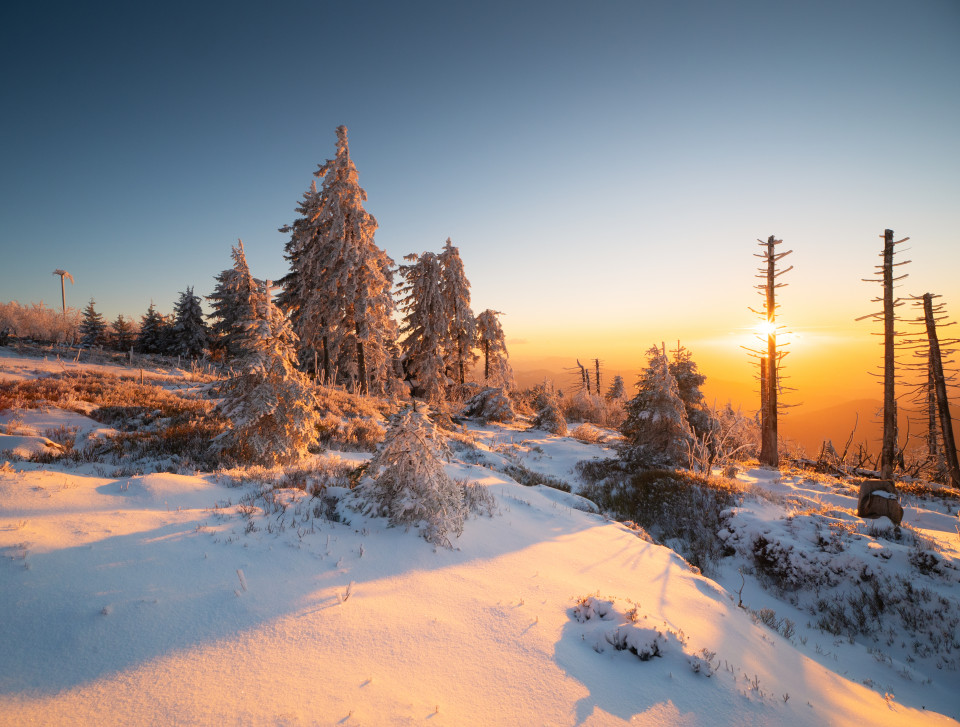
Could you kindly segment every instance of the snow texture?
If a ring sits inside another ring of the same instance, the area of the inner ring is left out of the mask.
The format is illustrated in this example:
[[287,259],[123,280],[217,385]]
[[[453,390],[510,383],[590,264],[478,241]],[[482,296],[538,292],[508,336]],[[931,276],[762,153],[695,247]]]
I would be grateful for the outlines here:
[[[811,590],[785,591],[785,599],[749,569],[755,535],[837,570],[864,561],[878,577],[899,577],[953,603],[960,594],[956,510],[929,500],[905,500],[907,530],[879,521],[864,523],[849,515],[857,491],[839,482],[753,470],[742,474],[745,502],[729,514],[726,536],[736,552],[714,581],[694,572],[681,558],[622,524],[568,506],[491,468],[510,458],[565,479],[576,459],[611,456],[609,449],[518,427],[469,424],[444,471],[487,492],[501,514],[467,521],[455,549],[435,548],[381,518],[351,512],[348,524],[325,506],[349,490],[332,486],[315,497],[302,489],[266,487],[261,470],[244,471],[239,479],[217,474],[124,473],[96,465],[0,460],[0,725],[246,724],[617,725],[955,725],[960,715],[953,647],[919,655],[911,643],[925,632],[902,628],[893,644],[864,634],[850,640],[819,629],[808,609]],[[0,379],[9,382],[60,371],[61,363],[0,355]],[[363,464],[369,455],[330,452],[309,461],[317,469]],[[31,436],[61,413],[5,412]],[[955,607],[937,606],[938,620],[957,613]]]

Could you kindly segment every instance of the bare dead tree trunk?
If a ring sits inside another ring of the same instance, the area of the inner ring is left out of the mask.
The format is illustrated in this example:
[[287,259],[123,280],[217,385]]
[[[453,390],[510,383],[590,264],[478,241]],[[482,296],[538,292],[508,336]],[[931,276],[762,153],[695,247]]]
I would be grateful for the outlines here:
[[594,359],[595,367],[595,379],[596,391],[598,398],[600,395],[601,389],[600,366],[599,359]]
[[938,414],[932,351],[928,351],[926,396],[927,416],[927,431],[928,455],[932,463],[936,463],[939,457],[937,427],[937,416]]
[[882,311],[859,317],[857,320],[871,319],[882,321],[884,346],[883,374],[884,397],[883,402],[883,436],[879,461],[880,475],[882,479],[892,479],[897,449],[897,416],[895,391],[896,359],[896,337],[898,333],[895,329],[896,320],[895,308],[902,304],[894,295],[894,283],[905,278],[906,274],[894,277],[892,268],[911,262],[907,261],[897,263],[893,262],[895,245],[906,241],[910,238],[894,241],[892,230],[886,229],[883,234],[884,246],[881,254],[882,264],[877,267],[881,276],[877,279],[864,279],[865,282],[881,282],[883,292],[881,297],[872,299],[872,302],[882,303]]
[[765,317],[766,337],[766,351],[760,354],[766,359],[766,376],[761,375],[762,394],[761,399],[761,450],[759,459],[762,464],[775,468],[779,466],[778,439],[778,425],[779,355],[777,346],[776,319],[776,289],[785,285],[776,282],[776,278],[790,270],[792,266],[781,271],[777,271],[777,262],[792,252],[776,253],[774,248],[782,242],[771,235],[766,242],[759,241],[761,246],[766,249],[759,255],[765,264],[765,270],[761,267],[759,277],[764,278],[765,282],[758,286],[764,296],[764,310],[761,314]]
[[895,348],[893,277],[893,258],[894,250],[893,231],[887,228],[884,233],[883,268],[882,274],[883,286],[884,348],[884,395],[883,434],[880,465],[881,479],[892,479],[894,456],[896,449]]
[[954,439],[941,355],[934,317],[932,300],[933,296],[928,293],[923,296],[924,313],[930,349],[930,354],[939,413],[944,453],[952,485],[960,488],[960,466]]
[[768,369],[767,360],[766,356],[760,356],[760,392],[761,398],[760,415],[761,433],[766,432],[767,428],[767,418],[768,414],[767,403],[768,387],[767,389]]

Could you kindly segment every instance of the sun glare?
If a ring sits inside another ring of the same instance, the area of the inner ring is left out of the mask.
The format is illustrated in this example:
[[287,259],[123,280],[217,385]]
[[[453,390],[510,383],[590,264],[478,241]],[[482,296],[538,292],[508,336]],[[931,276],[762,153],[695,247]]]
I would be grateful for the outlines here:
[[754,328],[758,335],[765,337],[776,334],[776,324],[767,320],[762,320],[756,324]]

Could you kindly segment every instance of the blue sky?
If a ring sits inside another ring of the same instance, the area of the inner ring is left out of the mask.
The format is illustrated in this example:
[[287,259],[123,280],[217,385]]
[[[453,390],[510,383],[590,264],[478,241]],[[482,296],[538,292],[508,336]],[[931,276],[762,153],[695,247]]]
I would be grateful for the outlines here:
[[103,3],[5,3],[0,15],[4,110],[0,120],[3,155],[0,170],[0,300],[60,302],[55,267],[74,274],[67,302],[81,308],[92,295],[105,315],[141,315],[152,300],[166,312],[186,285],[208,294],[236,239],[243,238],[255,276],[275,279],[286,273],[281,233],[318,164],[334,154],[335,126],[345,123],[370,210],[380,223],[376,241],[393,257],[440,247],[449,235],[460,248],[473,286],[475,309],[500,309],[516,355],[585,355],[638,360],[653,340],[722,340],[750,323],[755,239],[774,234],[795,250],[783,312],[799,330],[847,336],[854,316],[871,311],[869,277],[885,226],[913,239],[906,292],[940,292],[954,309],[960,304],[960,5],[954,0],[905,2],[680,2],[455,2]]

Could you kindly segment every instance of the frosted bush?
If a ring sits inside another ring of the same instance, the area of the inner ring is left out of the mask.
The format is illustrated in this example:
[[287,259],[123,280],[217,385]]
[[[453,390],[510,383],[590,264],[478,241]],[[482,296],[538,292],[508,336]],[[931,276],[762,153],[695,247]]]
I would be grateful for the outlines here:
[[486,387],[469,398],[464,405],[464,415],[477,418],[485,422],[495,422],[512,421],[517,417],[511,399],[503,388]]
[[391,525],[419,526],[421,535],[430,543],[451,549],[450,534],[458,537],[462,533],[466,510],[462,485],[451,479],[444,470],[441,455],[446,453],[433,425],[423,413],[408,410],[399,417],[389,430],[383,446],[367,467],[367,475],[358,487],[357,494],[362,503],[361,508],[365,513],[389,518]]
[[559,436],[566,436],[568,432],[567,424],[558,397],[550,390],[544,388],[539,390],[532,406],[537,413],[533,423],[534,427],[544,430]]

